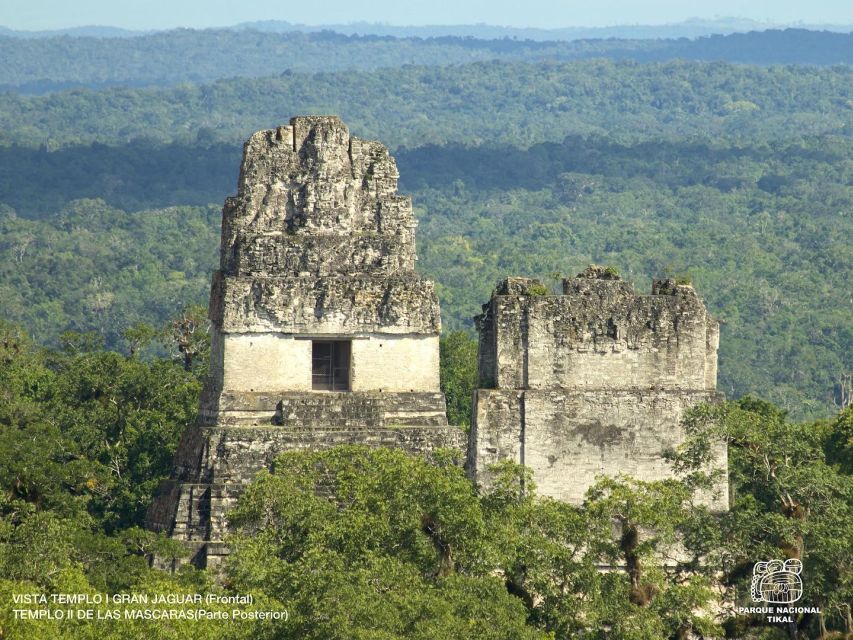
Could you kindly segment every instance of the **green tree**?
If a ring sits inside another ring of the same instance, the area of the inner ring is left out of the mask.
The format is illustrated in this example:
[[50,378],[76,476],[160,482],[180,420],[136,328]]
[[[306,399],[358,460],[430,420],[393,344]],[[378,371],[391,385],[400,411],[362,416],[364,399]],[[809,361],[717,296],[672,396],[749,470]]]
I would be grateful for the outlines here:
[[477,384],[477,341],[467,331],[457,330],[442,336],[440,342],[440,379],[441,389],[446,399],[449,424],[462,426],[466,428],[470,427],[473,394]]
[[676,481],[644,482],[625,479],[602,479],[591,487],[582,506],[535,496],[535,486],[528,469],[504,462],[496,467],[496,486],[482,498],[490,532],[494,534],[501,574],[505,577],[507,589],[526,603],[529,621],[559,638],[582,637],[623,640],[650,638],[688,637],[690,633],[712,635],[719,632],[707,612],[715,601],[708,578],[691,569],[688,553],[682,559],[672,555],[677,543],[685,538],[682,530],[702,514],[691,504],[691,489]]
[[[737,593],[748,595],[752,567],[758,561],[793,558],[802,560],[805,591],[800,604],[821,607],[821,615],[800,614],[787,630],[790,637],[826,637],[827,628],[843,629],[846,634],[852,633],[849,605],[853,599],[853,500],[853,479],[842,466],[832,464],[837,445],[846,441],[844,413],[835,422],[797,423],[788,420],[786,412],[762,400],[746,397],[737,401],[700,407],[690,412],[685,422],[688,438],[675,460],[677,468],[692,474],[697,483],[706,480],[698,470],[707,463],[714,442],[723,439],[729,446],[729,477],[735,499],[729,512],[720,517],[721,533],[712,564],[724,568],[727,583],[738,587]],[[731,633],[747,634],[744,624],[765,625],[760,616],[749,620],[733,618],[730,622]]]
[[502,581],[488,572],[485,523],[476,492],[451,454],[437,453],[431,461],[395,450],[344,446],[321,452],[289,453],[278,457],[272,472],[259,474],[229,516],[236,529],[227,568],[228,579],[239,589],[256,589],[276,594],[292,607],[292,617],[281,638],[535,638],[546,637],[526,625],[524,606],[504,589]]
[[[666,554],[681,536],[680,529],[693,518],[690,489],[675,481],[654,483],[603,479],[590,492],[585,504],[578,506],[536,496],[529,470],[506,462],[497,469],[495,487],[480,495],[448,454],[438,454],[430,460],[393,450],[346,446],[324,451],[280,455],[271,473],[262,472],[240,499],[229,520],[237,528],[229,543],[234,551],[227,564],[228,579],[239,589],[254,589],[276,594],[294,607],[292,637],[370,637],[367,626],[390,637],[541,637],[582,637],[633,640],[720,632],[702,611],[710,606],[713,594],[705,577],[665,563]],[[601,566],[621,567],[618,571],[601,572]],[[623,533],[613,538],[614,521]]]
[[59,372],[45,405],[60,433],[61,453],[57,451],[67,466],[84,465],[79,471],[83,495],[87,496],[89,510],[100,518],[103,526],[109,529],[141,524],[155,488],[170,471],[173,457],[181,433],[195,418],[200,384],[193,374],[166,360],[142,361],[105,350],[73,356],[59,362]]
[[207,317],[207,309],[200,305],[191,305],[184,308],[177,317],[170,319],[163,329],[162,333],[165,346],[176,350],[185,370],[189,373],[195,369],[206,372],[209,361],[210,347],[209,321]]
[[102,350],[93,350],[74,339],[66,352],[45,352],[34,347],[21,332],[7,325],[1,325],[0,356],[5,363],[0,369],[0,484],[10,492],[11,497],[73,519],[85,512],[98,518],[99,525],[108,530],[142,524],[143,516],[159,481],[169,474],[180,433],[195,417],[200,383],[180,366],[166,360],[143,361]]
[[143,349],[147,346],[157,337],[158,333],[156,329],[149,324],[143,322],[139,322],[126,329],[122,332],[122,336],[128,344],[130,358],[138,355],[139,351]]

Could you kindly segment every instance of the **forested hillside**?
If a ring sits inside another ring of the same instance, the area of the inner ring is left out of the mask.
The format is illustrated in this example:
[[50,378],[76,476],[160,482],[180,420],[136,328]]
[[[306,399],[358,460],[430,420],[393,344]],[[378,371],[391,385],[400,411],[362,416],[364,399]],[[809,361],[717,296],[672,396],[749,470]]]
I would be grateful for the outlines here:
[[139,320],[158,324],[186,303],[205,303],[218,244],[218,208],[235,186],[242,139],[253,130],[286,122],[293,113],[339,112],[359,136],[379,138],[395,148],[403,190],[413,196],[419,218],[420,269],[438,282],[446,328],[466,328],[498,278],[513,273],[556,279],[557,274],[572,275],[590,262],[609,263],[644,290],[652,278],[668,273],[692,279],[723,324],[719,386],[730,396],[753,393],[768,397],[800,416],[826,415],[836,407],[853,366],[850,300],[853,193],[853,76],[849,68],[752,67],[699,63],[651,64],[590,62],[540,65],[491,63],[445,68],[412,67],[359,74],[300,74],[174,89],[85,91],[27,98],[10,94],[0,97],[0,119],[5,137],[18,142],[0,148],[0,200],[3,204],[0,278],[5,318],[22,323],[39,340],[52,344],[65,329],[103,331],[110,346],[119,347],[121,330]]
[[848,66],[830,68],[741,66],[721,63],[692,63],[640,64],[632,62],[589,61],[558,64],[488,63],[443,67],[410,67],[363,73],[286,74],[259,79],[239,79],[161,89],[78,90],[39,97],[0,93],[0,143],[54,148],[73,143],[125,144],[134,140],[242,143],[253,131],[285,122],[295,113],[332,113],[340,115],[359,136],[381,138],[391,149],[444,143],[505,143],[523,147],[540,142],[558,142],[573,134],[602,134],[620,140],[654,140],[735,139],[746,144],[831,133],[848,135],[853,123],[853,70]]
[[853,63],[853,33],[814,32],[800,29],[711,36],[695,39],[624,40],[616,39],[575,40],[568,42],[452,37],[421,38],[345,35],[331,31],[274,33],[250,30],[181,30],[136,36],[107,38],[85,37],[19,38],[0,35],[0,58],[6,62],[0,69],[0,88],[39,93],[77,87],[169,85],[187,82],[202,82],[239,76],[258,77],[286,71],[303,72],[363,71],[408,65],[447,65],[486,61],[556,62],[594,58],[648,62],[680,59],[765,64],[795,64],[832,65]]

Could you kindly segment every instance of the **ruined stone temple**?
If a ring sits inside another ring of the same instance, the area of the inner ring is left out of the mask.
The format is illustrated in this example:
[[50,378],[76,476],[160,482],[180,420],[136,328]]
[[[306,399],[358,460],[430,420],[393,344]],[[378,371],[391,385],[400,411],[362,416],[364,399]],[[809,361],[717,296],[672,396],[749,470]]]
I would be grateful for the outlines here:
[[[226,513],[248,483],[282,451],[325,448],[346,443],[399,447],[416,454],[447,446],[465,452],[465,432],[447,425],[445,401],[439,387],[439,307],[433,284],[415,273],[415,227],[411,199],[397,194],[397,165],[382,144],[353,137],[337,117],[296,117],[288,125],[256,133],[246,142],[236,196],[227,199],[223,209],[220,268],[213,276],[209,310],[212,340],[211,368],[196,423],[186,430],[176,455],[172,477],[162,485],[148,516],[148,526],[189,544],[195,565],[217,567],[225,554]],[[608,270],[592,268],[564,282],[562,295],[551,295],[539,281],[510,277],[499,284],[479,318],[479,389],[475,392],[473,425],[468,436],[466,469],[474,480],[488,488],[490,463],[510,459],[532,468],[539,493],[577,503],[598,474],[625,474],[646,480],[672,477],[662,453],[682,440],[680,419],[689,406],[721,398],[716,391],[718,328],[691,286],[656,281],[651,295],[640,295]],[[726,486],[708,500],[715,509],[727,508]],[[726,451],[721,445],[716,461],[724,468]]]
[[212,338],[211,368],[196,424],[186,430],[176,455],[172,478],[163,484],[148,517],[148,526],[189,543],[198,566],[216,566],[224,555],[225,512],[258,471],[270,465],[276,455],[287,450],[318,449],[345,443],[392,446],[418,453],[440,447],[463,448],[464,433],[457,427],[447,427],[445,400],[439,389],[439,307],[433,284],[415,273],[415,226],[410,197],[397,195],[398,171],[385,146],[354,137],[337,117],[296,117],[288,125],[255,133],[245,145],[237,195],[226,200],[223,211],[220,267],[213,277],[209,310]]
[[[723,399],[716,389],[719,329],[692,287],[671,280],[655,281],[651,295],[639,295],[610,270],[592,267],[576,277],[564,280],[562,295],[549,295],[540,281],[510,277],[499,284],[477,320],[479,332],[478,381],[466,463],[471,476],[481,485],[489,486],[489,464],[509,459],[531,468],[538,493],[579,504],[597,475],[627,475],[642,480],[657,480],[673,477],[663,453],[683,441],[680,419],[691,405]],[[725,510],[729,501],[726,479],[703,498],[714,510]],[[726,469],[726,448],[718,445],[715,466]]]

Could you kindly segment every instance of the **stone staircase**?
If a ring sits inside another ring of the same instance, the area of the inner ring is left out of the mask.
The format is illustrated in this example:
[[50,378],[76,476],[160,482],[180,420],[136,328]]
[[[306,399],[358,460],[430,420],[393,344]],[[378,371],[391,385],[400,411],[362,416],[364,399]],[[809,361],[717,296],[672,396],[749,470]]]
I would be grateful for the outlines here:
[[[467,436],[460,428],[447,426],[444,396],[440,393],[408,392],[334,392],[314,393],[286,392],[228,399],[227,423],[205,424],[203,419],[185,431],[176,456],[175,472],[172,478],[163,482],[147,517],[147,527],[188,543],[193,565],[215,569],[229,553],[223,541],[227,528],[226,514],[259,471],[270,467],[277,456],[286,451],[316,451],[347,444],[399,448],[413,454],[422,454],[438,448],[450,448],[464,453]],[[156,559],[154,563],[163,568],[175,568],[176,563],[168,559]]]

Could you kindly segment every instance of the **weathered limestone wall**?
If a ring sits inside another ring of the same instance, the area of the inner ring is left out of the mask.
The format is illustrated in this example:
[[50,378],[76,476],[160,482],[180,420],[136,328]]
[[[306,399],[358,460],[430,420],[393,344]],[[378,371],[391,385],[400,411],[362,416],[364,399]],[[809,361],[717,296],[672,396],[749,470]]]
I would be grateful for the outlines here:
[[[467,465],[471,476],[482,485],[490,484],[488,465],[507,458],[532,468],[539,493],[579,504],[597,475],[629,475],[642,480],[657,480],[673,476],[663,452],[677,446],[684,437],[679,423],[687,409],[702,402],[716,402],[722,398],[716,391],[716,354],[720,332],[691,286],[656,281],[653,295],[636,295],[631,286],[601,269],[593,269],[563,282],[563,295],[547,295],[547,290],[536,280],[510,278],[499,284],[477,323],[480,332],[479,363],[480,388],[476,391]],[[706,498],[714,509],[727,509],[727,487],[721,485],[717,494]],[[721,446],[715,464],[725,469],[727,452]]]
[[[223,388],[235,391],[277,392],[282,391],[311,391],[311,340],[292,334],[270,333],[244,333],[224,335]],[[351,391],[436,391],[439,385],[438,336],[426,335],[369,334],[353,336],[351,347]]]
[[[469,451],[469,458],[477,461],[474,471],[475,480],[488,484],[488,465],[507,459],[526,465],[533,470],[538,493],[578,504],[598,475],[615,476],[622,474],[648,481],[672,477],[669,465],[662,456],[663,451],[678,445],[683,438],[679,422],[686,409],[699,403],[717,399],[705,391],[645,390],[615,389],[609,393],[579,392],[556,392],[544,390],[521,390],[479,389],[475,398],[476,414],[470,441],[478,449]],[[710,507],[720,510],[727,509],[727,495],[722,492],[708,499]],[[718,452],[717,462],[722,469],[727,464],[725,447]]]
[[434,392],[439,389],[439,336],[428,336],[376,335],[366,340],[353,340],[352,345],[352,391],[371,391],[402,392],[413,391]]
[[499,388],[546,388],[589,389],[654,386],[665,388],[716,388],[717,323],[708,321],[707,312],[690,286],[677,286],[670,295],[637,296],[630,285],[621,281],[576,278],[564,280],[564,295],[495,295],[485,311],[486,337],[482,345],[484,363],[483,376]]
[[310,278],[306,277],[256,278],[233,277],[215,274],[211,301],[211,320],[226,333],[275,332],[301,334],[328,334],[337,335],[350,332],[374,332],[404,334],[425,333],[437,335],[440,331],[440,312],[433,282],[421,280],[417,275],[387,277],[374,275],[366,276]]
[[296,340],[292,335],[273,333],[257,333],[255,334],[227,334],[224,338],[224,357],[223,388],[235,391],[267,391],[288,390],[311,391],[311,340]]

